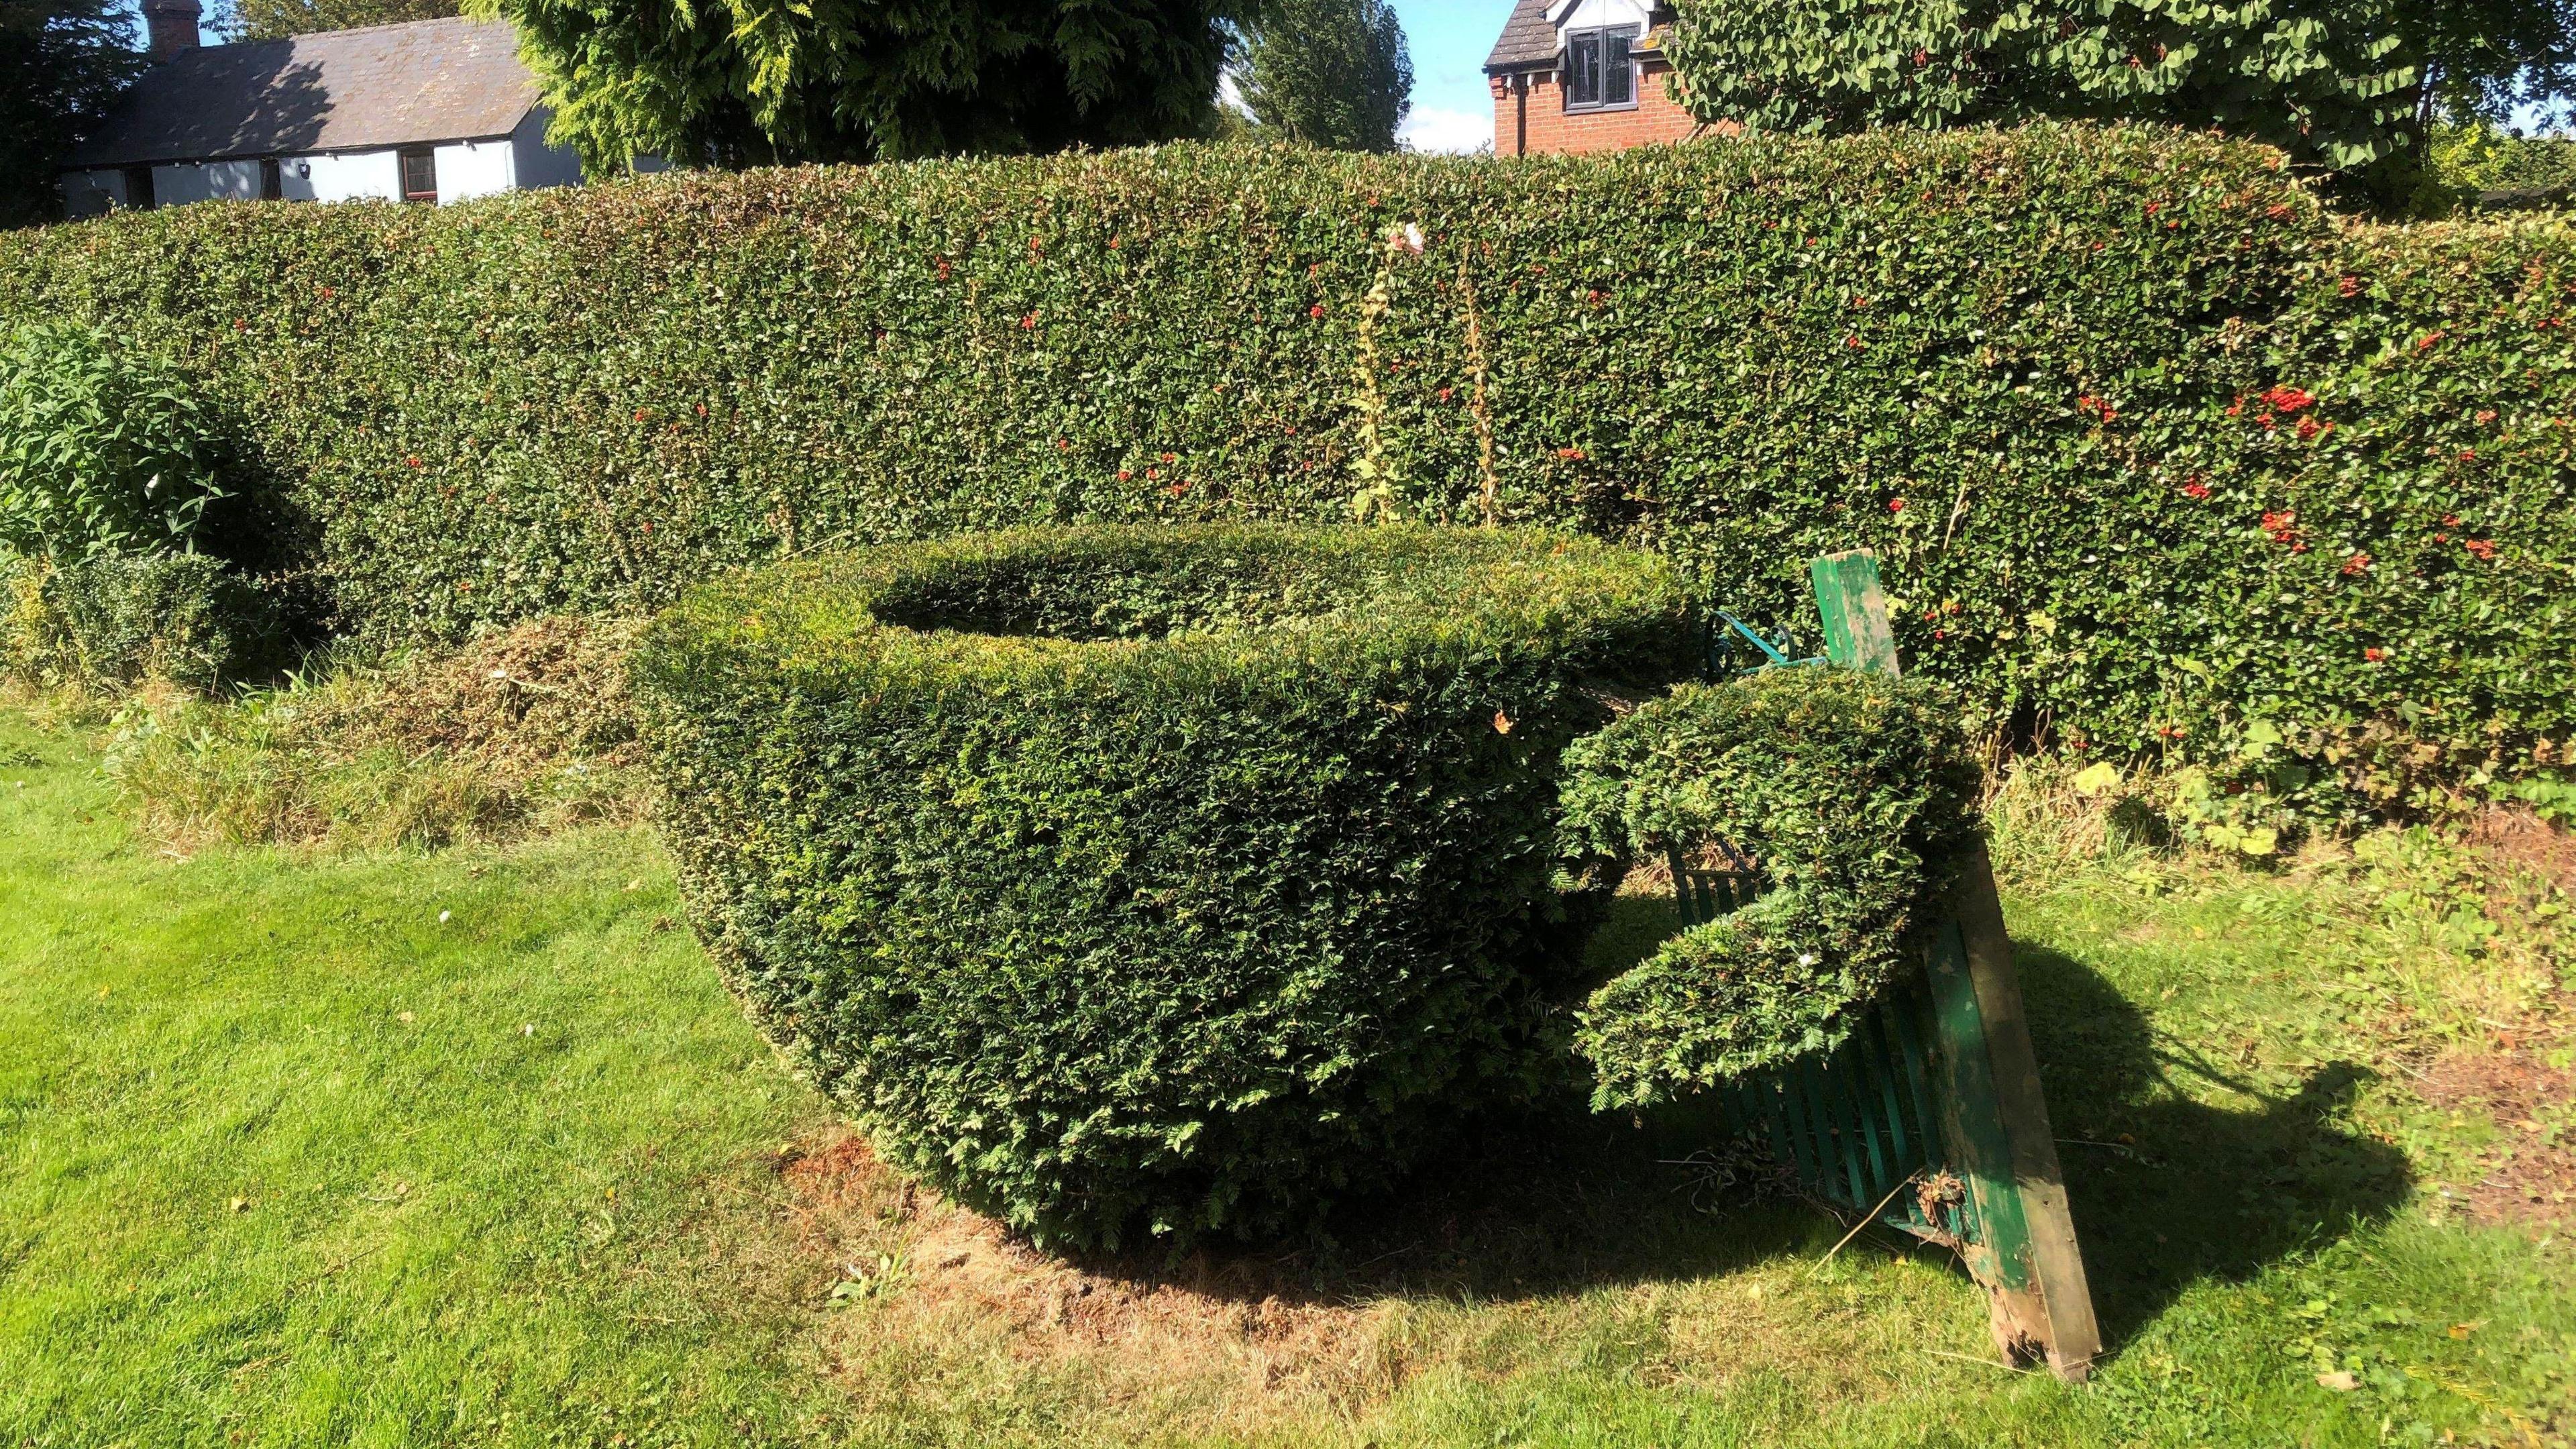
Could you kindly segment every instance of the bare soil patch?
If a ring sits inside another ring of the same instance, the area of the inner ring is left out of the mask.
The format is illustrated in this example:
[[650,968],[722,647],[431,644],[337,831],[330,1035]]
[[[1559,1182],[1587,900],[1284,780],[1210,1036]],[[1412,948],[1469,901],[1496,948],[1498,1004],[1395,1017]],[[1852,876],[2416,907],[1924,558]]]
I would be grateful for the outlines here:
[[2554,884],[2559,890],[2576,894],[2576,834],[2553,826],[2528,809],[2490,805],[2471,818],[2466,831],[2466,841],[2507,864],[2529,870]]
[[1257,1259],[1196,1254],[1169,1261],[1141,1256],[1082,1263],[1041,1252],[990,1219],[948,1201],[880,1163],[862,1137],[846,1133],[782,1159],[780,1177],[803,1251],[828,1256],[857,1288],[836,1290],[861,1298],[874,1336],[917,1342],[997,1341],[1013,1359],[1077,1366],[1105,1377],[1104,1388],[1118,1394],[1163,1395],[1178,1391],[1242,1409],[1281,1395],[1352,1405],[1391,1385],[1379,1347],[1389,1308],[1304,1293]]
[[2576,1216],[2576,1071],[2550,1067],[2544,1054],[2563,1048],[2571,1038],[2562,1028],[2537,1026],[2497,1032],[2488,1049],[2453,1051],[2433,1061],[2417,1088],[2430,1103],[2447,1110],[2477,1110],[2491,1117],[2504,1136],[2503,1145],[2487,1156],[2485,1176],[2463,1189],[2472,1217],[2484,1222],[2556,1222]]

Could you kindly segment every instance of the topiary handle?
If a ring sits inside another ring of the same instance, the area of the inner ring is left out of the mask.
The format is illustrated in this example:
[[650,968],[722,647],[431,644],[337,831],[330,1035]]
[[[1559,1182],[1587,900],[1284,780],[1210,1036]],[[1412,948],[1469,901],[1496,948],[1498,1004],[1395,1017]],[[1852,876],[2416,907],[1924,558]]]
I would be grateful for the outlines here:
[[[1599,988],[1578,1015],[1577,1047],[1596,1069],[1596,1108],[1640,1107],[1672,1099],[1839,1043],[1858,1009],[1873,1001],[1920,951],[1912,936],[1936,906],[1963,848],[1976,840],[1979,775],[1950,696],[1933,686],[1841,669],[1771,669],[1720,684],[1687,685],[1570,747],[1561,791],[1565,853],[1603,863],[1666,853],[1690,924],[1646,961]],[[1724,853],[1725,869],[1695,867],[1690,858],[1710,848]]]

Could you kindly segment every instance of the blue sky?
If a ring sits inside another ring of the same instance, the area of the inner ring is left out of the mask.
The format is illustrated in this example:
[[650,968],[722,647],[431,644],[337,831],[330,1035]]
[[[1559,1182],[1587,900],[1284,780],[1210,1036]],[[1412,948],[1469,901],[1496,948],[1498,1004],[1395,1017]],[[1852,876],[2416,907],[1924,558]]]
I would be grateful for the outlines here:
[[1511,8],[1511,0],[1393,0],[1405,28],[1416,77],[1411,112],[1401,134],[1420,150],[1471,150],[1492,140],[1492,107],[1480,68]]

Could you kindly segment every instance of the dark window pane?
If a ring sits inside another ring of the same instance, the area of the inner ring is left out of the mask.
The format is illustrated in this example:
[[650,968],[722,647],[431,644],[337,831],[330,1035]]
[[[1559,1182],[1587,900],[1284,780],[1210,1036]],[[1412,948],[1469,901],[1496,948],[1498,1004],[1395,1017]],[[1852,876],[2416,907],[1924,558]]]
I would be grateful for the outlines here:
[[1569,37],[1566,94],[1568,105],[1590,105],[1599,103],[1599,34],[1588,32]]
[[152,209],[156,203],[152,170],[148,166],[126,168],[124,172],[128,208],[136,210]]
[[403,187],[406,201],[435,201],[438,191],[434,153],[424,150],[403,153],[401,158]]
[[261,162],[261,198],[265,200],[282,200],[282,175],[280,162],[273,158]]
[[1633,102],[1633,78],[1629,50],[1632,36],[1626,31],[1604,32],[1602,39],[1602,103],[1608,105],[1624,105]]

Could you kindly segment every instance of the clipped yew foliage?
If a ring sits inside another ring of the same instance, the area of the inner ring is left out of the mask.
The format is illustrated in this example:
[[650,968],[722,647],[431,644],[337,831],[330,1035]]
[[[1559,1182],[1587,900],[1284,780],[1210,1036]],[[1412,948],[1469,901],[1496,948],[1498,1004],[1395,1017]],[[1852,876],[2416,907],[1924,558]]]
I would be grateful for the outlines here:
[[1688,671],[1682,593],[1654,557],[1564,535],[1514,530],[1196,526],[1019,531],[895,546],[759,572],[698,591],[645,634],[631,669],[693,920],[763,1031],[897,1160],[1049,1242],[1088,1246],[1290,1226],[1336,1192],[1385,1180],[1455,1113],[1529,1090],[1547,1071],[1551,973],[1570,968],[1593,901],[1555,888],[1555,796],[1564,747],[1609,717],[1601,682],[1651,690]]
[[1676,852],[1691,860],[1721,841],[1757,865],[1759,894],[1746,906],[1672,936],[1654,955],[1597,989],[1581,1012],[1576,1046],[1595,1068],[1595,1108],[1637,1107],[1687,1096],[1712,1084],[1838,1044],[1856,1012],[1923,959],[1920,932],[1935,922],[1964,850],[1977,839],[1982,773],[1959,726],[1956,696],[1929,683],[1837,668],[1787,668],[1676,690],[1570,748],[1562,799],[1567,855],[1605,874],[1634,859]]
[[[175,357],[207,396],[249,419],[298,578],[329,587],[347,628],[448,637],[533,614],[658,605],[721,568],[820,548],[1034,522],[1346,518],[1364,428],[1383,441],[1370,463],[1419,517],[1480,517],[1479,352],[1500,512],[1654,546],[1681,565],[1698,594],[1762,625],[1804,617],[1807,557],[1876,548],[1912,661],[1958,686],[1981,722],[2110,754],[2208,760],[2263,791],[2399,805],[2450,782],[2557,767],[2576,728],[2576,695],[2553,679],[2576,648],[2576,512],[2566,491],[2576,355],[2560,310],[2576,280],[2576,235],[2564,221],[2389,230],[2336,223],[2265,148],[2170,132],[2038,126],[2015,131],[1716,141],[1581,159],[1378,157],[1196,146],[1066,156],[660,177],[444,208],[194,205],[0,237],[0,317],[75,318]],[[1361,327],[1389,233],[1411,223],[1427,248],[1396,256],[1360,386]]]

